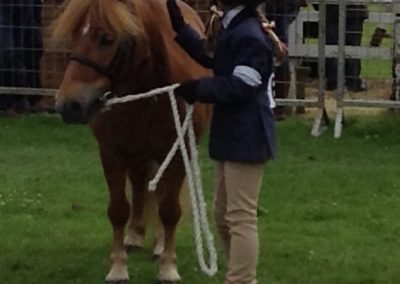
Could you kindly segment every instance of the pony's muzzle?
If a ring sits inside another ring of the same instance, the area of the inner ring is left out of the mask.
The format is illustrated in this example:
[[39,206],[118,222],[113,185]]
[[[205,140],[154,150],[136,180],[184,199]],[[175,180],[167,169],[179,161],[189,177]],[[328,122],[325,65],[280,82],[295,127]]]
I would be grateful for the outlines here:
[[104,103],[102,96],[103,92],[99,90],[92,90],[89,92],[85,92],[86,96],[79,96],[65,100],[64,100],[62,104],[57,104],[56,108],[58,113],[60,113],[64,122],[70,124],[85,124],[89,123],[98,111],[103,107]]
[[76,101],[68,101],[66,102],[65,102],[60,112],[62,116],[63,122],[68,123],[88,123],[89,121],[89,117],[87,113],[87,112],[80,102]]

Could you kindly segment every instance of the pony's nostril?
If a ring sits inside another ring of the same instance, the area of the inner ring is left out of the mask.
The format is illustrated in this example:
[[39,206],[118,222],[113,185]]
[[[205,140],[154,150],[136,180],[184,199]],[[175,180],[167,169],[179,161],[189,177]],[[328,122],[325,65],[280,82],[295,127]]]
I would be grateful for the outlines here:
[[66,111],[74,113],[80,113],[82,109],[82,107],[80,103],[76,101],[72,101],[67,103],[66,104],[64,107],[65,111]]
[[68,123],[76,123],[81,121],[82,120],[83,112],[83,108],[81,104],[77,101],[69,101],[64,104],[62,111],[62,116],[64,121]]

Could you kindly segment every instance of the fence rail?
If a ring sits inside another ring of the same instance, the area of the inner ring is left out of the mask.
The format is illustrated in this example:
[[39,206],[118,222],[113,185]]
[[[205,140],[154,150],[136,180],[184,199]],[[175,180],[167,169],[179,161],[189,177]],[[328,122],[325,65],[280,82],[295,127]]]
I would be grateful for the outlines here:
[[59,90],[55,89],[35,88],[14,87],[0,87],[0,94],[6,95],[11,94],[15,95],[32,96],[55,96]]
[[[289,53],[291,58],[291,81],[284,84],[290,84],[289,98],[280,98],[276,100],[279,106],[317,108],[311,134],[318,137],[326,127],[327,119],[327,113],[325,109],[326,79],[330,70],[326,70],[327,61],[335,58],[339,60],[337,75],[337,88],[335,97],[337,108],[335,126],[335,137],[341,137],[344,108],[353,107],[399,108],[399,102],[386,99],[375,98],[370,96],[356,100],[346,98],[346,90],[345,85],[349,77],[346,73],[344,62],[349,59],[360,59],[364,62],[378,60],[388,61],[397,60],[394,69],[396,98],[400,98],[400,16],[400,0],[374,0],[370,1],[352,0],[320,0],[311,2],[318,5],[318,11],[309,8],[301,10],[296,19],[289,29],[288,38]],[[17,25],[19,36],[24,31],[34,28],[42,30],[42,54],[38,70],[29,68],[25,70],[37,72],[40,77],[41,89],[31,85],[4,84],[4,77],[9,68],[3,64],[8,57],[0,56],[0,95],[11,94],[27,96],[34,95],[51,97],[56,95],[58,85],[61,81],[66,62],[65,51],[51,49],[49,42],[49,25],[59,12],[61,0],[42,0],[40,8],[41,12],[37,27]],[[346,45],[346,37],[355,31],[350,31],[346,25],[346,5],[359,5],[366,4],[371,8],[363,27],[385,27],[392,38],[392,44],[385,44],[381,47],[372,47],[366,44],[356,45]],[[337,44],[328,44],[329,37],[326,24],[327,16],[326,11],[327,5],[339,5],[339,12],[337,26]],[[298,79],[304,75],[294,72],[299,69],[295,66],[303,64],[307,60],[314,60],[318,65],[316,70],[317,76],[317,84],[307,84],[308,80]],[[208,15],[209,0],[187,0],[188,4],[195,8],[205,21]],[[309,39],[306,24],[316,24],[316,35],[313,39]],[[17,0],[24,4],[14,5],[19,7],[40,0]],[[27,48],[22,46],[16,46],[14,50],[20,52]],[[296,98],[299,92],[306,93],[306,98]],[[0,22],[0,29],[10,28],[10,26]],[[15,3],[11,0],[2,0],[0,6],[6,3]],[[34,51],[36,47],[31,47],[29,51]],[[0,39],[0,48],[4,40]],[[385,69],[391,68],[388,64]],[[393,71],[389,70],[388,75]],[[285,15],[291,17],[294,15]]]

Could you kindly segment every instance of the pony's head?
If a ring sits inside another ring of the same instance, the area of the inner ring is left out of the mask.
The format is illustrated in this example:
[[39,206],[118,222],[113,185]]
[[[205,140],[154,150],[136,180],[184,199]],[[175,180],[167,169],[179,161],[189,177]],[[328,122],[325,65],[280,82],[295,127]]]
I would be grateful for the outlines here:
[[[137,53],[137,41],[141,40],[143,31],[141,24],[133,14],[133,3],[129,0],[66,0],[65,9],[54,25],[52,37],[56,43],[67,42],[71,50],[70,59],[56,99],[56,109],[62,116],[64,121],[68,123],[87,123],[96,111],[102,107],[102,95],[112,88],[113,84],[118,84],[124,75],[122,70],[125,62],[130,59],[134,48]],[[140,57],[140,53],[134,55]]]

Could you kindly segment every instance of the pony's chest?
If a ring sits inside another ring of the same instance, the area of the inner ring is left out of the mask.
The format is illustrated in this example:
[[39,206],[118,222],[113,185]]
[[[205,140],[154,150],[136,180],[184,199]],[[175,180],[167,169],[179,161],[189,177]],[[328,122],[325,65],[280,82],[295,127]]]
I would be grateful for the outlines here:
[[136,102],[127,104],[114,109],[98,118],[94,123],[92,127],[95,135],[101,147],[105,147],[112,148],[115,153],[133,158],[138,157],[161,158],[166,155],[176,138],[176,131],[174,126],[172,113],[169,108],[165,103],[156,101],[152,103],[146,102]]

